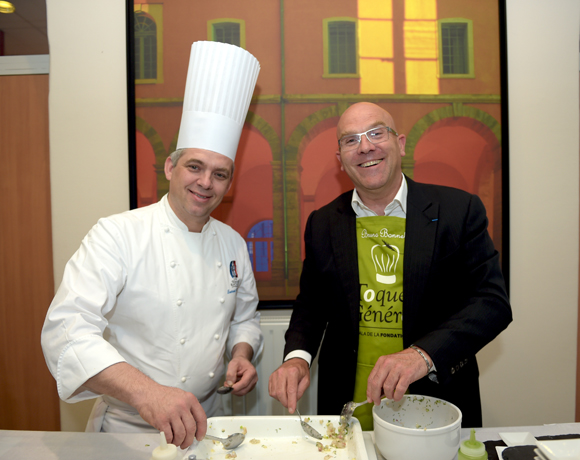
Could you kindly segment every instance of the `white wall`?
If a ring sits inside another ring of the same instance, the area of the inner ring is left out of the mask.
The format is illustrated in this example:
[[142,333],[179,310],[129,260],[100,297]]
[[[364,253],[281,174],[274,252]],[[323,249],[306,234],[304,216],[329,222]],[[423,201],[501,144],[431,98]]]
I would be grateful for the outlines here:
[[[507,331],[480,353],[482,393],[484,401],[484,424],[488,427],[574,421],[578,294],[579,127],[578,58],[580,7],[577,0],[507,0],[508,16],[511,245],[511,296],[515,320]],[[55,284],[59,284],[65,264],[87,231],[99,217],[128,209],[127,128],[125,69],[124,0],[100,0],[99,5],[75,0],[47,0],[51,68],[50,73],[50,128],[52,199]],[[86,406],[62,404],[63,430],[83,429]]]
[[578,0],[560,0],[553,2],[538,0],[507,0],[510,157],[510,181],[511,299],[515,321],[501,337],[481,352],[483,372],[484,423],[488,426],[549,423],[574,421],[575,403],[578,299],[579,121],[579,72],[578,51],[580,23],[580,8]]

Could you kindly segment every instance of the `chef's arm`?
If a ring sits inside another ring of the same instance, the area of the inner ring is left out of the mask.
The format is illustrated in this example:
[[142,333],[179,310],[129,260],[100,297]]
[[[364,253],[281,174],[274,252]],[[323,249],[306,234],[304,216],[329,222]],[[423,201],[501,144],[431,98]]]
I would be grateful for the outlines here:
[[239,342],[232,348],[232,357],[227,368],[225,385],[233,387],[233,395],[242,396],[250,392],[255,386],[258,380],[257,371],[253,365],[252,360],[254,353],[253,347],[248,342]]
[[197,398],[193,394],[177,388],[160,385],[132,366],[127,363],[117,363],[105,369],[86,381],[83,386],[96,393],[109,395],[134,407],[145,421],[158,430],[164,432],[168,442],[187,449],[193,442],[194,436],[199,442],[204,438],[207,428],[207,417]]

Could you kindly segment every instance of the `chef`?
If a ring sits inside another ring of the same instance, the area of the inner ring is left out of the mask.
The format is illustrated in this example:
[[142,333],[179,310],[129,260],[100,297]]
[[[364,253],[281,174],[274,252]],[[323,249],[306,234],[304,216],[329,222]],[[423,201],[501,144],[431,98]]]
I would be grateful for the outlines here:
[[222,411],[216,389],[225,372],[224,355],[229,361],[225,378],[235,395],[245,395],[257,384],[257,373],[253,364],[264,346],[259,321],[257,289],[245,241],[235,230],[209,216],[231,187],[237,147],[260,67],[254,56],[239,47],[215,42],[196,42],[192,46],[177,148],[165,162],[165,174],[170,183],[169,193],[153,205],[100,219],[83,240],[79,249],[66,265],[62,282],[47,313],[41,339],[46,362],[56,381],[60,399],[72,403],[97,397],[86,431],[123,432],[164,431],[169,442],[184,448],[205,436],[208,416],[220,415]]

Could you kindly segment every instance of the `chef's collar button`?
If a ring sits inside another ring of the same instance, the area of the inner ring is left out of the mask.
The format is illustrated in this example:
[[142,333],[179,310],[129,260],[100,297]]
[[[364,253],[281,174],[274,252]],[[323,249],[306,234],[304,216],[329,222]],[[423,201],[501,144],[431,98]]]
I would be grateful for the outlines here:
[[185,342],[185,339],[181,339],[180,342],[182,344],[186,343]]
[[176,266],[176,262],[175,261],[171,261],[170,264],[171,268],[174,268]]
[[169,233],[170,230],[169,227],[165,227],[164,229],[165,233]]
[[182,377],[181,380],[183,382],[185,382],[187,380],[186,377]]
[[220,337],[220,335],[219,334],[215,334],[214,337],[217,341]]
[[213,231],[213,236],[216,236],[217,235],[215,231]]
[[221,262],[217,262],[217,266],[220,267],[222,266],[222,263]]
[[219,299],[220,303],[224,303],[225,301],[225,300],[223,297]]
[[184,303],[183,302],[180,298],[179,301],[178,299],[176,303],[179,307],[180,306]]
[[210,372],[209,375],[210,378],[213,378],[215,376],[214,372]]

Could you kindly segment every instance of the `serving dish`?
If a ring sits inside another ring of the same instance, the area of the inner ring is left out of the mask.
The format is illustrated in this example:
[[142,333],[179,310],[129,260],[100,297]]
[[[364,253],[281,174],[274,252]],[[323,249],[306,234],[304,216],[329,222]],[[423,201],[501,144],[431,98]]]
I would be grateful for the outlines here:
[[543,454],[550,460],[580,460],[580,439],[562,439],[560,440],[537,441],[537,444]]
[[[332,440],[326,436],[328,424],[332,424],[337,429],[339,425],[339,415],[335,416],[303,416],[303,419],[309,423],[324,436],[323,440],[319,441],[311,437],[306,436],[302,429],[298,416],[255,416],[213,417],[208,419],[208,434],[220,437],[225,437],[236,432],[246,432],[245,441],[238,448],[228,451],[223,449],[222,443],[206,440],[202,441],[188,451],[188,455],[194,454],[199,458],[206,458],[211,460],[234,459],[239,460],[311,460],[323,460],[328,456],[328,460],[370,460],[367,455],[361,427],[357,419],[353,417],[346,436],[346,447],[341,449],[329,447]],[[321,452],[316,444],[320,442],[325,449]]]
[[531,433],[527,432],[501,432],[498,434],[508,447],[528,445],[533,445],[534,447],[537,443],[536,439]]

